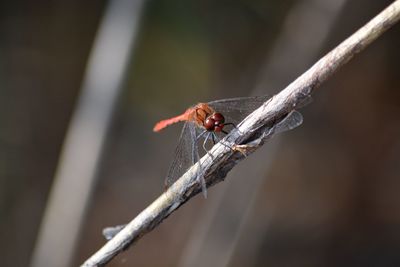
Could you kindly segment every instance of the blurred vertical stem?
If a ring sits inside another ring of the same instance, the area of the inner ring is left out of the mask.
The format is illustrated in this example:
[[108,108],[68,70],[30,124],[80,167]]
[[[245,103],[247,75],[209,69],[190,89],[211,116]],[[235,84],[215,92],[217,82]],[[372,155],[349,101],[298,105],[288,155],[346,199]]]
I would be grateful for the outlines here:
[[103,146],[115,106],[123,84],[138,28],[139,20],[143,4],[143,0],[114,0],[109,2],[97,33],[90,56],[77,105],[67,132],[53,184],[50,193],[31,260],[31,267],[55,266],[61,267],[70,266],[77,242],[80,230],[95,181]]

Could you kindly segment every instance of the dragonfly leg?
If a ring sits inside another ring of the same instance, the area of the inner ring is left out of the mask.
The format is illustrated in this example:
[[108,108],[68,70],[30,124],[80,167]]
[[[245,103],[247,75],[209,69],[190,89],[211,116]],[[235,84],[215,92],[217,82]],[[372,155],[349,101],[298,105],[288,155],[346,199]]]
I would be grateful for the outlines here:
[[[241,146],[237,147],[239,146],[235,144],[233,144],[233,149],[232,147],[228,145],[223,142],[221,142],[221,144],[228,148],[233,152],[238,151],[244,155],[245,157],[246,155],[239,147]],[[220,138],[214,133],[213,133],[218,142],[222,141],[221,140],[221,138]],[[225,133],[223,134],[229,134],[223,130],[221,132]],[[233,122],[232,125],[234,125]]]
[[208,132],[209,131],[205,130],[199,134],[196,138],[196,141],[198,141],[204,134]]
[[[219,142],[221,141],[221,137],[220,139],[214,132],[213,134],[213,139],[215,138]],[[231,147],[223,142],[221,142],[221,144],[233,151],[234,151]],[[224,131],[220,131],[223,132],[224,134],[228,134]]]
[[233,123],[224,123],[224,126],[229,125],[231,125],[235,128],[237,128],[235,124]]
[[203,143],[203,148],[209,156],[213,159],[214,159],[214,157],[209,151],[206,147],[206,144],[210,137],[211,136],[214,143],[215,145],[215,141],[214,138],[217,137],[214,132],[208,132],[208,133]]
[[[224,126],[229,125],[233,126],[233,128],[238,130],[239,132],[240,133],[241,133],[238,129],[236,125],[233,123],[224,123]],[[228,134],[226,131],[222,130],[221,132],[226,133],[224,134]]]

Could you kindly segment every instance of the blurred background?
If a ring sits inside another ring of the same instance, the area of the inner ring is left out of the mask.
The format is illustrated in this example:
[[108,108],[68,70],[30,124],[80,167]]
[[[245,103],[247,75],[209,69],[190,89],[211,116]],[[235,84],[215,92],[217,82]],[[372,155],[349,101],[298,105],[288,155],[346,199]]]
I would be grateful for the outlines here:
[[[0,266],[78,266],[106,242],[100,233],[104,227],[128,222],[163,192],[163,183],[182,126],[176,125],[156,134],[151,130],[156,121],[178,114],[196,102],[241,96],[276,94],[319,59],[392,2],[371,0],[215,1],[208,0],[92,1],[16,1],[0,1],[0,238]],[[313,103],[302,109],[304,122],[301,127],[277,137],[233,169],[225,181],[209,189],[207,200],[199,195],[187,203],[139,242],[112,260],[109,266],[400,266],[400,78],[399,73],[400,49],[400,25],[396,25],[344,67],[316,91]]]

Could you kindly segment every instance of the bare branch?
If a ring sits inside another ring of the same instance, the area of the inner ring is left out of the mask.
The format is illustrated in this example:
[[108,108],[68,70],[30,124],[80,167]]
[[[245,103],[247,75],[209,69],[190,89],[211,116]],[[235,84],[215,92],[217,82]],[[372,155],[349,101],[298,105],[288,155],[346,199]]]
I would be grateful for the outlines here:
[[[274,133],[271,129],[282,121],[288,114],[299,106],[314,90],[340,67],[396,23],[400,18],[400,0],[397,0],[377,16],[321,59],[307,71],[278,94],[274,96],[251,114],[223,140],[212,148],[210,154],[206,154],[198,163],[193,166],[173,185],[135,218],[112,239],[81,266],[98,266],[103,265],[142,236],[153,229],[175,210],[202,190],[197,181],[196,177],[200,166],[208,187],[222,181],[226,175],[238,162],[244,158],[243,152],[247,154],[258,148],[266,139],[271,137]],[[232,150],[228,146],[237,148]]]

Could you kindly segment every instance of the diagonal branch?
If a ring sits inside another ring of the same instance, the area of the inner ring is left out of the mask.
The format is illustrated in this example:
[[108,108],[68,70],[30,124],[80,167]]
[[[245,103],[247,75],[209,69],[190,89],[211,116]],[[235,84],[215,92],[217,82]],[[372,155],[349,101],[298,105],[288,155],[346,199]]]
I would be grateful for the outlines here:
[[[81,266],[98,266],[103,265],[142,236],[153,229],[175,210],[202,190],[197,181],[196,177],[200,167],[208,186],[221,182],[229,171],[240,161],[244,158],[243,152],[250,153],[259,147],[268,138],[272,137],[273,133],[267,131],[276,125],[292,111],[296,108],[322,83],[340,67],[350,60],[354,55],[366,47],[397,22],[400,18],[400,0],[397,0],[355,33],[322,58],[307,71],[279,93],[266,102],[251,114],[234,130],[223,140],[224,144],[218,143],[198,163],[193,166],[174,184],[127,225],[111,240]],[[231,149],[226,145],[227,143],[234,147],[239,147],[242,153]]]

